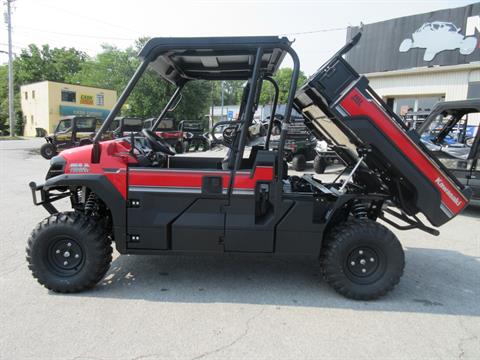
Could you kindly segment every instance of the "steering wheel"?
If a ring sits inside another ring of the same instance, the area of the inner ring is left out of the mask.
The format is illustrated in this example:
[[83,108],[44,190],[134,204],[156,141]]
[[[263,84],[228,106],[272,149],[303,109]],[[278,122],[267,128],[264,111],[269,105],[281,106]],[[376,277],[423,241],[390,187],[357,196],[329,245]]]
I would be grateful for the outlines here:
[[[244,122],[242,121],[220,121],[215,124],[212,129],[211,133],[214,143],[221,143],[227,147],[231,148],[234,143],[237,134],[241,124]],[[226,126],[221,130],[222,134],[222,138],[218,138],[216,135],[216,129],[221,126]]]
[[175,153],[167,142],[162,138],[155,134],[152,130],[148,129],[143,129],[141,134],[145,137],[152,148],[155,151],[161,152],[170,155],[175,155]]

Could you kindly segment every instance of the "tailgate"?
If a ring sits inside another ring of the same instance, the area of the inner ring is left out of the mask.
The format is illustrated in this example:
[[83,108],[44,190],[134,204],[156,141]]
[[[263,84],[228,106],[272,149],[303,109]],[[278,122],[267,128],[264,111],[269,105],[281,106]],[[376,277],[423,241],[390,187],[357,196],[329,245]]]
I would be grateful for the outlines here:
[[334,145],[350,148],[353,152],[360,147],[370,150],[363,161],[386,184],[393,195],[397,206],[408,214],[423,213],[433,225],[440,226],[462,211],[467,206],[470,192],[441,164],[439,160],[424,147],[416,133],[407,131],[406,127],[400,118],[390,110],[380,97],[369,87],[367,79],[356,72],[338,53],[317,71],[296,94],[295,107],[308,119],[319,134]]

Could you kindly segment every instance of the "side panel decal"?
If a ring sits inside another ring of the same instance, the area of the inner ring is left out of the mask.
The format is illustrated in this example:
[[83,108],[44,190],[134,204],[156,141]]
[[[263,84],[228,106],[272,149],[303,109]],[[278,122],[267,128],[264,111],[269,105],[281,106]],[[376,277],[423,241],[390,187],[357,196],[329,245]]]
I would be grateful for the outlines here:
[[[148,169],[132,168],[129,172],[129,186],[134,187],[139,187],[146,186],[150,187],[179,188],[183,189],[190,188],[201,189],[203,176],[218,176],[222,177],[223,187],[228,189],[230,178],[230,171],[203,171],[187,170],[165,169]],[[254,190],[257,181],[272,181],[274,174],[273,167],[266,167],[260,166],[255,169],[253,176],[250,176],[250,172],[246,171],[240,171],[236,173],[234,184],[234,190]]]

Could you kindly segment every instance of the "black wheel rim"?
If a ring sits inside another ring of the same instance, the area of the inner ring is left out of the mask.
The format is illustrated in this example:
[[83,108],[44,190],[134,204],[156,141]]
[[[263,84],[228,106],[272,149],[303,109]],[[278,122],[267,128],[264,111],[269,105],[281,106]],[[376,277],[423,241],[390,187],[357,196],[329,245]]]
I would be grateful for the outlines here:
[[380,278],[385,273],[386,260],[383,253],[378,249],[371,246],[357,246],[348,253],[345,265],[346,275],[354,282],[360,284],[366,284],[374,282]]
[[46,152],[44,153],[48,156],[51,156],[53,154],[53,150],[51,148],[47,147],[44,151]]
[[83,266],[85,256],[82,248],[78,242],[71,238],[67,237],[62,237],[53,240],[48,250],[48,263],[52,271],[62,276],[71,276],[77,274]]

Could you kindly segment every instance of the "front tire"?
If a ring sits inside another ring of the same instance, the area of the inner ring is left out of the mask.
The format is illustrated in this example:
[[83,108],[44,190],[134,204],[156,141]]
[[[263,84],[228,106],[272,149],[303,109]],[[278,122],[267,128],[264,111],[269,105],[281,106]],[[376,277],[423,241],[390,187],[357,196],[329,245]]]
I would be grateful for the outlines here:
[[314,159],[313,166],[315,173],[319,174],[323,174],[328,166],[329,165],[327,160],[323,157],[319,155],[316,155]]
[[41,146],[40,151],[41,156],[48,160],[55,156],[57,153],[56,147],[51,143],[46,143]]
[[306,159],[305,155],[301,154],[296,154],[298,155],[294,155],[292,159],[292,166],[295,171],[304,171],[306,168]]
[[111,240],[104,228],[99,224],[80,213],[66,212],[52,215],[38,224],[29,237],[26,252],[26,259],[33,276],[41,284],[52,291],[62,293],[70,293],[79,292],[94,287],[103,277],[108,270],[112,259],[112,253]]
[[403,272],[405,261],[404,253],[401,244],[393,233],[384,226],[368,219],[348,221],[337,226],[327,235],[321,258],[324,277],[329,284],[339,293],[345,297],[357,300],[372,300],[383,296],[390,291],[398,284]]

